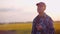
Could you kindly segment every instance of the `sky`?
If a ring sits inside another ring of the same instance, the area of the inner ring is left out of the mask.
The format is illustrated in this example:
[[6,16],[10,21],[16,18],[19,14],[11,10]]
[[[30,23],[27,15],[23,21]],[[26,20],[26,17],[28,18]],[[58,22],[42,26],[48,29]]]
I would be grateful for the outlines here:
[[60,0],[0,0],[0,23],[4,23],[13,22],[20,22],[33,21],[33,19],[37,16],[38,12],[37,14],[37,8],[36,3],[41,2],[45,2],[46,6],[47,6],[45,12],[47,14],[55,21],[60,21],[60,3],[59,5],[60,1],[59,3]]

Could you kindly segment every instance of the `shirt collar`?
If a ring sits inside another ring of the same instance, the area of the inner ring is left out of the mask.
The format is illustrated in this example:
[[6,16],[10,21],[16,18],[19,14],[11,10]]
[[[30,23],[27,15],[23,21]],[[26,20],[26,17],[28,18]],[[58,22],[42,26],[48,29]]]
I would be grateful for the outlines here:
[[[46,17],[46,13],[43,14],[43,16],[40,16],[40,17],[44,17],[45,18]],[[39,16],[39,15],[38,15]]]

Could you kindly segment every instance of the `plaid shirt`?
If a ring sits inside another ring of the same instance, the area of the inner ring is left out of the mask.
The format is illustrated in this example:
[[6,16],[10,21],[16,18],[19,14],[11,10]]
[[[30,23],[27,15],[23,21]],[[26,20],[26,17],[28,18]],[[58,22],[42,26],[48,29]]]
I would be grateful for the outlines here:
[[[32,26],[33,24],[32,29],[32,33],[30,34],[54,34],[54,30],[55,32],[53,25],[53,21],[49,16],[44,13],[44,15],[39,17],[39,15],[36,17],[35,18],[33,21],[33,23]],[[36,27],[38,25],[36,24],[39,24],[44,28],[40,31],[38,31]]]

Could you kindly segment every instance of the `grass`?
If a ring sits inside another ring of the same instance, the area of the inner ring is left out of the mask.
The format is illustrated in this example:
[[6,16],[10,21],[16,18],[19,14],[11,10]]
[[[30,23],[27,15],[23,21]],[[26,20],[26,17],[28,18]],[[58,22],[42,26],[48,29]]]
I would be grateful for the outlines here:
[[[0,30],[4,30],[9,31],[9,30],[16,31],[17,34],[31,34],[32,24],[33,23],[22,23],[18,24],[19,23],[15,24],[6,24],[0,25]],[[54,27],[56,31],[56,33],[57,34],[57,33],[60,34],[60,23],[56,23],[58,22],[54,23]]]
[[0,25],[0,30],[29,30],[30,29],[31,31],[32,25],[31,23],[22,23],[20,24],[8,24]]

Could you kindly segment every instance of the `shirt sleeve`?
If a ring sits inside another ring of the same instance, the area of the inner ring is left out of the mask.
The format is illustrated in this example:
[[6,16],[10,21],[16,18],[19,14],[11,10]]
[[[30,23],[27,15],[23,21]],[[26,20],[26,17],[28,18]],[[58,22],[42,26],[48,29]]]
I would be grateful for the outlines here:
[[34,20],[32,26],[32,30],[31,34],[36,34],[36,26],[35,28],[36,25]]
[[53,21],[50,17],[48,22],[49,24],[49,34],[54,34],[55,30],[54,31]]

